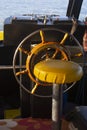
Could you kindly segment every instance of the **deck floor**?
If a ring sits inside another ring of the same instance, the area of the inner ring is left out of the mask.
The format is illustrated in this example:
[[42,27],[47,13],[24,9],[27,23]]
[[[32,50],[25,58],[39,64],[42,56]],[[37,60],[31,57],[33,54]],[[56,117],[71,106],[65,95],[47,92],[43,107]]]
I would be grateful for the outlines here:
[[[33,118],[35,119],[31,118],[26,118],[22,119],[8,119],[0,120],[0,130],[49,130],[53,129],[51,128],[52,126],[52,121],[47,119],[37,119]],[[70,129],[69,128],[69,122],[65,121],[64,119],[62,122],[62,130],[72,130]]]

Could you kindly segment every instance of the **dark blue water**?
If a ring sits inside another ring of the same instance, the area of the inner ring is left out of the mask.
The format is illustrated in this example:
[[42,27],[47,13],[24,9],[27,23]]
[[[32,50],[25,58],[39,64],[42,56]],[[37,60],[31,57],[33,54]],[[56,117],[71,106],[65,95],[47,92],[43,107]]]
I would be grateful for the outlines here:
[[[3,28],[3,23],[5,18],[12,15],[27,14],[56,14],[62,16],[66,16],[66,10],[68,5],[68,1],[70,0],[0,0],[0,30],[4,29]],[[81,12],[80,19],[83,20],[87,14],[87,0],[83,0],[83,4]]]

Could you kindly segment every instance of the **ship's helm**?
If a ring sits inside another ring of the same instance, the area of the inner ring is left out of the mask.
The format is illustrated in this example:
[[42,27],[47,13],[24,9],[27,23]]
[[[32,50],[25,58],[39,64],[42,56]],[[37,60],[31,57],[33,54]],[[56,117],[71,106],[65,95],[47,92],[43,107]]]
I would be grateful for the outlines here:
[[[67,91],[69,89],[74,85],[76,81],[80,80],[83,74],[83,72],[82,67],[74,62],[70,61],[71,60],[73,56],[71,55],[70,48],[67,47],[66,40],[69,39],[79,46],[79,51],[81,52],[76,53],[75,56],[79,56],[83,55],[82,52],[82,48],[80,44],[76,38],[72,35],[61,30],[52,28],[47,28],[49,29],[43,28],[45,29],[41,29],[34,32],[28,36],[20,43],[15,52],[13,60],[13,68],[16,79],[22,88],[29,93],[33,94],[39,97],[48,97],[52,96],[52,121],[53,125],[52,126],[52,130],[62,130],[62,101],[63,91]],[[58,41],[46,41],[45,36],[45,32],[46,30],[49,34],[49,31],[55,31],[58,33],[63,33],[63,37],[62,40]],[[26,43],[30,43],[30,38],[37,34],[38,33],[39,33],[41,38],[41,43],[39,43],[32,48],[34,49],[29,50],[29,45],[26,45]],[[29,88],[25,87],[25,86],[22,81],[22,75],[27,75],[35,84],[32,89],[31,87]],[[21,59],[22,58],[22,53],[26,55],[25,66],[22,65],[22,61],[20,60],[20,66],[18,71],[16,68],[17,58],[19,54],[21,56],[20,59]],[[40,87],[51,88],[50,95],[49,92],[47,94],[49,95],[45,95],[46,90],[44,90],[43,95],[40,90],[40,93],[36,93],[37,89],[42,88]],[[53,90],[52,88],[53,86]]]
[[[51,97],[52,95],[52,83],[43,82],[36,78],[33,71],[34,71],[34,66],[39,62],[43,60],[51,59],[66,60],[66,61],[71,60],[75,60],[75,58],[78,62],[78,58],[83,56],[83,51],[82,47],[79,42],[74,36],[75,35],[69,34],[70,33],[64,31],[60,29],[52,28],[42,28],[30,34],[25,38],[24,38],[18,46],[14,54],[13,61],[13,69],[15,77],[20,86],[26,91],[31,94],[34,94],[35,96],[44,97]],[[46,34],[49,34],[50,37],[51,32],[56,32],[57,36],[58,34],[58,39],[54,40],[55,41],[50,41],[46,39]],[[30,42],[32,41],[31,39],[37,35],[39,35],[41,39],[40,43],[34,43]],[[71,88],[76,82],[71,83],[65,84],[64,91],[65,92]],[[30,79],[33,81],[33,85],[34,86],[30,87],[32,85],[28,85],[26,88],[26,84],[30,83]],[[29,81],[26,81],[23,85],[23,82],[27,76],[27,79],[29,79]],[[44,88],[44,92],[43,90],[39,92],[39,90],[41,87]],[[23,76],[25,76],[24,80],[23,77]],[[18,64],[18,60],[19,58],[19,62]],[[17,66],[19,66],[19,70],[18,68]],[[50,89],[49,91],[49,87],[50,85]],[[32,48],[30,47],[35,46]],[[74,51],[75,49],[75,53]]]

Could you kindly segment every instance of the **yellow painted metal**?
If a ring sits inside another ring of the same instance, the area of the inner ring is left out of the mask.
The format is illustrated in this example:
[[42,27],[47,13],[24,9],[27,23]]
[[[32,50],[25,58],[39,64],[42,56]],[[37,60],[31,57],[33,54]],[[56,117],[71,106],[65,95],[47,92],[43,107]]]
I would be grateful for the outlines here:
[[40,62],[35,65],[34,70],[34,74],[36,77],[37,78],[42,81],[50,83],[56,83],[61,84],[66,83],[70,83],[80,80],[83,74],[83,72],[82,67],[78,64],[74,62],[70,61],[66,61],[51,59],[47,59],[49,60],[45,60]]
[[[68,58],[65,52],[63,52],[65,51],[60,48],[59,47],[58,43],[56,42],[45,42],[45,44],[41,43],[36,45],[31,51],[30,55],[28,55],[26,62],[26,67],[29,77],[35,82],[39,84],[38,81],[35,80],[32,75],[32,71],[30,67],[31,60],[33,56],[33,55],[37,55],[38,53],[39,52],[47,48],[53,48],[57,50],[57,52],[61,52],[62,56],[63,56],[64,60],[68,60]],[[54,58],[53,56],[52,58]]]
[[4,111],[4,118],[7,119],[11,119],[15,118],[20,117],[21,113],[20,109],[8,109]]
[[1,42],[4,38],[4,34],[3,31],[0,31],[0,40]]
[[60,43],[60,44],[64,44],[65,40],[68,38],[69,34],[67,33],[66,32],[61,42]]

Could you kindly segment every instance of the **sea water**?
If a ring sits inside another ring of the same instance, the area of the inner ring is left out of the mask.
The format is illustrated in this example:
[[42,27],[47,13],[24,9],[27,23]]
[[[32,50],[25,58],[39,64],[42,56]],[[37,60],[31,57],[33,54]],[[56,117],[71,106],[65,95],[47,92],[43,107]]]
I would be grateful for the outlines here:
[[[67,9],[68,3],[69,0],[0,0],[0,30],[4,29],[3,28],[3,26],[5,18],[9,17],[10,16],[24,14],[45,14],[43,15],[48,14],[56,14],[62,16],[60,17],[66,16]],[[87,0],[83,0],[83,4],[81,10],[80,19],[83,20],[84,20],[85,16],[86,18],[87,12]]]

